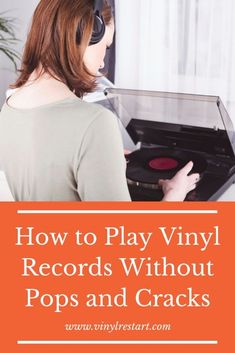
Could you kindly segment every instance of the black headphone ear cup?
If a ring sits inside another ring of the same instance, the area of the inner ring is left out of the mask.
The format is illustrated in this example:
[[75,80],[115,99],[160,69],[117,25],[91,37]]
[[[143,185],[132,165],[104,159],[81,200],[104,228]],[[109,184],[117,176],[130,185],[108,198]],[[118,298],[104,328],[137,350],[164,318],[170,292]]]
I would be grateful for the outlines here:
[[[103,18],[104,17],[100,17],[97,15],[94,16],[94,21],[93,30],[91,38],[89,45],[93,45],[96,44],[101,41],[105,33],[105,24]],[[77,44],[80,44],[81,40],[81,31],[79,26],[78,25],[76,36],[76,40]]]
[[[99,43],[102,39],[105,33],[106,26],[105,25],[104,18],[103,20],[102,14],[104,3],[103,5],[103,0],[94,0],[94,4],[93,13],[94,19],[92,35],[90,41],[89,45],[91,45]],[[79,25],[77,29],[76,36],[76,41],[78,45],[80,44],[82,35],[81,24]]]
[[96,16],[95,14],[94,19],[93,34],[95,35],[97,34],[98,36],[100,32],[101,33],[103,29],[103,21],[97,14]]
[[90,45],[96,44],[101,41],[105,33],[105,24],[102,16],[94,15],[94,22],[92,35],[89,46]]

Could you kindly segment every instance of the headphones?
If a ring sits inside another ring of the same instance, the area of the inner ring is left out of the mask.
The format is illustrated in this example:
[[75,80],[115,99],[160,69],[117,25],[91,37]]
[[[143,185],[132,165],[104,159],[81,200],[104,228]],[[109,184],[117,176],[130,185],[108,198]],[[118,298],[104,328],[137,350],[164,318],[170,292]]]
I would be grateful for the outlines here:
[[[105,33],[105,25],[104,20],[102,16],[103,4],[103,0],[94,0],[94,7],[93,11],[94,17],[94,22],[92,34],[90,41],[89,46],[99,43],[102,39]],[[79,44],[81,40],[81,31],[79,25],[78,27],[76,37],[77,44]]]

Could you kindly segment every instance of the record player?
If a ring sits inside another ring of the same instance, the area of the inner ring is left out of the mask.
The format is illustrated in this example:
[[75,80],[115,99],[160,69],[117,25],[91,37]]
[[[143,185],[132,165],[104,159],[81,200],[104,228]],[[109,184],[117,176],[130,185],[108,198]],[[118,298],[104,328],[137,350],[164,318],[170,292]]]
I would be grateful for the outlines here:
[[131,197],[133,201],[150,201],[161,200],[163,196],[162,191],[158,184],[158,179],[170,179],[185,165],[192,159],[194,166],[192,172],[199,172],[200,180],[195,190],[188,194],[186,200],[195,201],[217,200],[235,180],[235,134],[231,120],[220,98],[216,96],[212,96],[132,90],[109,88],[104,91],[105,98],[99,103],[111,110],[119,119],[125,148],[132,151],[126,156],[127,162],[127,169],[126,176]]

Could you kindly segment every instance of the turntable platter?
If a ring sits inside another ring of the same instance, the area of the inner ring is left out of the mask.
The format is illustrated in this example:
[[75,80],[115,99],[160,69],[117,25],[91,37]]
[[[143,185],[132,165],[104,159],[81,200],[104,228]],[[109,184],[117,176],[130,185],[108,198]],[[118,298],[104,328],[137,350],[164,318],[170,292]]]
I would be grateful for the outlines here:
[[157,185],[159,179],[170,179],[182,168],[190,161],[193,161],[194,165],[191,173],[199,173],[200,175],[205,171],[207,167],[207,163],[204,157],[197,153],[169,149],[167,148],[144,148],[130,154],[126,157],[128,161],[127,170],[127,180],[142,184],[152,184]]

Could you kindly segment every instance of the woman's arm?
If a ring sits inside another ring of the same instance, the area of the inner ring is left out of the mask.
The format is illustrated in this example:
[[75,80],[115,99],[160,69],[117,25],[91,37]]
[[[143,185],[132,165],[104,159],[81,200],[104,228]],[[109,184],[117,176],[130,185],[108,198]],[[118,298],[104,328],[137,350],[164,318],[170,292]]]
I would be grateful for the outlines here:
[[76,177],[77,183],[77,190],[82,201],[131,201],[126,180],[126,164],[123,151],[123,146],[120,132],[116,116],[108,110],[102,108],[87,130],[82,143]]

